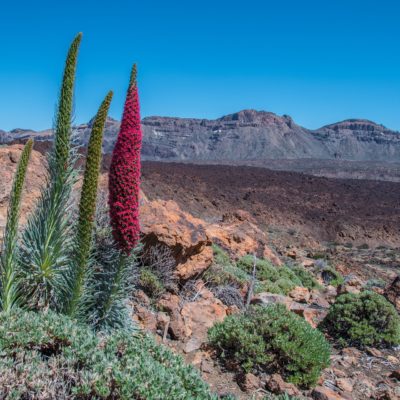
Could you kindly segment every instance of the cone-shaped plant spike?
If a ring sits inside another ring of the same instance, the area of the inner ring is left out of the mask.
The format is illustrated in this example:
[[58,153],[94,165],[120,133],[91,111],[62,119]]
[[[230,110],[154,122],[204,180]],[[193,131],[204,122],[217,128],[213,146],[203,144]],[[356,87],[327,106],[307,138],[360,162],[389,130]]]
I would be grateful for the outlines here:
[[73,110],[74,88],[77,60],[79,47],[82,37],[82,33],[79,33],[72,42],[66,60],[62,83],[59,100],[55,124],[55,134],[54,149],[57,167],[57,173],[61,173],[67,169],[70,160],[71,134],[71,125]]
[[8,209],[7,220],[0,263],[0,309],[6,312],[10,311],[18,302],[17,268],[16,260],[17,256],[16,247],[17,241],[21,199],[22,191],[24,184],[29,160],[33,145],[31,138],[26,144],[22,152],[17,168],[10,196],[10,200]]
[[22,236],[21,251],[21,266],[26,280],[25,289],[30,292],[27,299],[30,308],[37,309],[52,307],[58,310],[65,305],[66,289],[64,276],[69,264],[69,256],[72,245],[70,199],[72,188],[77,179],[77,175],[74,169],[74,163],[76,159],[76,152],[71,145],[71,124],[73,109],[74,87],[78,51],[82,35],[78,34],[72,42],[66,59],[55,122],[54,143],[52,151],[48,154],[47,181],[37,205],[36,209],[29,218]]
[[136,76],[137,74],[136,65],[134,65],[132,71],[119,133],[113,152],[109,176],[109,198],[110,216],[114,238],[119,247],[125,253],[129,255],[138,242],[140,233],[139,218],[139,206],[140,172],[141,167],[140,158],[142,139],[139,102]]
[[103,133],[109,107],[112,99],[113,93],[110,91],[105,98],[100,107],[94,120],[88,145],[88,149],[82,189],[79,208],[79,215],[76,242],[76,268],[73,280],[72,297],[69,309],[69,314],[73,316],[76,312],[84,292],[86,271],[89,261],[91,249],[93,227],[96,211],[96,207],[99,175],[101,166]]

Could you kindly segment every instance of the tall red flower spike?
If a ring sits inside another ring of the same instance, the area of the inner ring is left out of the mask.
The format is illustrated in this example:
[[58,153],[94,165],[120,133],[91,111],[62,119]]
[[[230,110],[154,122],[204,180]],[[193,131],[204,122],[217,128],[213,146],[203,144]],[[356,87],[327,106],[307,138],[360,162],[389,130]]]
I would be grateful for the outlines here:
[[134,65],[132,71],[130,82],[124,107],[124,110],[119,133],[113,152],[109,175],[109,199],[110,217],[114,238],[120,249],[128,255],[137,244],[140,236],[139,213],[139,201],[140,179],[141,163],[140,159],[142,140],[139,100],[136,77],[137,74],[136,65]]

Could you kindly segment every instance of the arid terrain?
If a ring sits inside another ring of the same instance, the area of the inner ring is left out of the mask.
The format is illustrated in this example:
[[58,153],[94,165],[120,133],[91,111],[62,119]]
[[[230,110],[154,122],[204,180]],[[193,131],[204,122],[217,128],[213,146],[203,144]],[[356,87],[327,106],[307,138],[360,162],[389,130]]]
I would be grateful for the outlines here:
[[[142,191],[141,220],[143,245],[148,249],[167,248],[161,261],[171,268],[172,284],[156,295],[141,283],[132,296],[132,317],[140,325],[198,369],[213,391],[221,395],[232,394],[243,400],[261,399],[268,393],[285,393],[316,400],[363,399],[396,400],[400,392],[398,383],[400,362],[399,348],[384,349],[368,348],[362,351],[352,347],[333,348],[330,367],[324,370],[314,390],[302,390],[284,381],[280,374],[264,375],[242,374],[229,371],[219,362],[215,350],[208,345],[207,330],[227,316],[239,312],[238,307],[227,302],[209,280],[216,262],[212,246],[217,245],[229,254],[233,264],[248,253],[270,261],[278,270],[281,265],[299,265],[314,274],[322,288],[318,290],[296,287],[285,296],[268,293],[262,293],[253,297],[250,302],[282,302],[291,311],[301,316],[314,327],[324,318],[338,294],[358,293],[367,287],[385,296],[400,310],[400,285],[396,278],[400,270],[400,183],[385,181],[318,177],[296,172],[275,171],[264,168],[247,166],[201,165],[144,161],[142,168]],[[49,143],[41,142],[32,155],[22,207],[22,224],[33,209],[45,176],[45,155]],[[0,186],[0,226],[4,227],[11,182],[23,146],[18,144],[0,147],[0,160],[3,176]],[[334,288],[322,273],[327,266],[336,270],[343,278],[343,282]],[[107,171],[109,160],[107,156],[103,159],[102,190],[106,191],[108,178]],[[246,282],[234,292],[246,298],[250,282]]]
[[219,219],[223,214],[240,209],[249,212],[266,230],[275,228],[296,231],[311,241],[320,242],[335,242],[343,244],[350,242],[356,245],[396,245],[400,238],[400,183],[358,180],[331,179],[311,176],[299,173],[285,172],[245,166],[237,167],[216,165],[212,166],[167,163],[143,162],[143,190],[149,198],[173,199],[186,210],[207,220]]

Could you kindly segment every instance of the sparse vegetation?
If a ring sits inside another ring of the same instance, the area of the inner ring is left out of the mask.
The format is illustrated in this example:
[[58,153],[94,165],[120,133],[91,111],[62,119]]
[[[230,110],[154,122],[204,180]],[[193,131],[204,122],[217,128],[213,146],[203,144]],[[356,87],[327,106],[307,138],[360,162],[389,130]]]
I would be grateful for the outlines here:
[[152,298],[157,299],[165,290],[165,288],[160,280],[152,271],[147,268],[141,268],[139,274],[139,278],[138,285],[146,294]]
[[209,342],[219,351],[222,359],[230,360],[237,364],[245,371],[255,370],[260,371],[274,371],[280,373],[290,382],[303,386],[311,386],[315,384],[320,374],[321,370],[329,364],[330,347],[321,332],[312,328],[309,324],[295,314],[288,311],[284,305],[276,304],[266,307],[251,307],[248,312],[227,317],[222,323],[218,323],[209,330]]
[[[299,266],[289,267],[285,265],[280,267],[277,267],[267,260],[263,259],[256,259],[256,278],[255,293],[264,292],[262,291],[278,294],[282,294],[286,295],[297,286],[303,286],[311,289],[315,289],[319,288],[319,285],[310,272]],[[243,257],[237,262],[237,266],[248,274],[250,274],[253,268],[254,262],[254,257],[249,255]]]
[[321,276],[322,278],[325,283],[333,286],[336,287],[344,283],[344,279],[342,275],[332,267],[326,266],[321,271]]
[[370,291],[365,291],[358,294],[345,294],[338,297],[336,301],[331,307],[328,314],[322,323],[321,328],[328,332],[337,342],[340,346],[355,346],[359,347],[372,346],[379,347],[396,345],[400,345],[400,318],[393,305],[382,296]]
[[137,333],[133,335],[124,331],[115,332],[111,335],[98,337],[89,329],[64,316],[49,312],[45,314],[19,311],[10,314],[0,313],[0,394],[1,398],[18,399],[32,398],[49,399],[111,399],[120,400],[142,399],[146,400],[157,399],[173,400],[180,399],[199,399],[210,400],[219,398],[210,393],[207,385],[203,382],[195,369],[186,365],[180,357],[174,355],[164,347],[156,344],[154,340],[145,334]]
[[203,275],[203,280],[213,287],[230,285],[234,287],[242,287],[249,282],[251,278],[249,274],[234,265],[231,261],[228,254],[221,248],[213,243],[214,263],[207,269]]

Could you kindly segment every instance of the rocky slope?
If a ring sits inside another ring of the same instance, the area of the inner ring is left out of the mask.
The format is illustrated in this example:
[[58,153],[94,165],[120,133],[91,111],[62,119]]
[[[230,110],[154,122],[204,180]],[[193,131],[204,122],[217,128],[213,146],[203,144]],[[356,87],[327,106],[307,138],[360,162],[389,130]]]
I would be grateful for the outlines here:
[[[348,120],[323,127],[317,130],[310,130],[298,125],[288,116],[279,116],[270,112],[250,110],[245,110],[214,120],[182,118],[154,117],[144,118],[142,122],[144,135],[143,160],[211,162],[216,161],[243,163],[250,161],[260,162],[267,159],[311,159],[396,162],[400,159],[400,134],[368,120]],[[0,131],[0,143],[26,139],[32,136],[41,141],[50,140],[51,130],[37,132],[21,129],[16,129],[10,132]],[[111,153],[119,127],[119,122],[109,118],[106,125],[104,149],[105,153]],[[85,144],[88,139],[91,123],[76,126],[75,131],[78,140]]]
[[[228,372],[208,343],[207,330],[228,315],[240,312],[247,297],[255,304],[281,303],[315,327],[327,313],[340,293],[357,293],[373,281],[383,283],[373,289],[384,294],[400,311],[398,267],[400,258],[398,249],[383,247],[369,248],[366,243],[398,243],[400,184],[388,182],[350,181],[311,177],[295,173],[275,172],[260,168],[223,166],[203,166],[172,163],[144,162],[140,215],[144,251],[156,250],[153,267],[168,268],[168,281],[160,293],[153,292],[140,281],[131,298],[132,316],[140,326],[154,334],[157,340],[170,347],[199,369],[202,376],[218,394],[234,394],[238,400],[263,399],[266,392],[305,395],[304,399],[321,400],[355,399],[396,400],[400,394],[400,353],[398,348],[379,350],[371,347],[361,351],[354,348],[333,348],[330,367],[323,370],[316,389],[303,390],[287,382],[277,373],[256,375]],[[241,282],[243,286],[233,288],[240,301],[239,307],[221,294],[225,284],[214,285],[204,274],[215,266],[216,258],[212,244],[216,244],[228,253],[231,263],[247,253],[270,260],[275,269],[295,263],[309,270],[320,283],[321,289],[310,289],[298,285],[285,295],[262,292],[254,296],[248,295],[250,281]],[[0,185],[0,233],[4,227],[12,180],[22,149],[22,145],[0,146],[0,165],[3,175]],[[33,209],[43,183],[45,171],[45,157],[34,149],[31,159],[22,204],[22,224]],[[321,264],[329,264],[344,276],[344,282],[334,288],[323,276]],[[335,244],[324,247],[323,240],[336,239],[346,242],[346,247]],[[101,189],[107,188],[107,173],[101,175]],[[365,244],[358,248],[349,245],[348,241]]]

